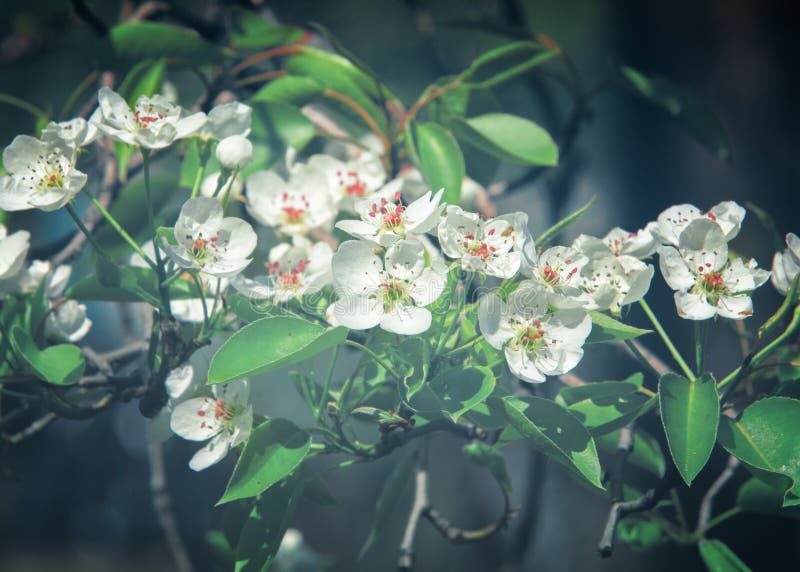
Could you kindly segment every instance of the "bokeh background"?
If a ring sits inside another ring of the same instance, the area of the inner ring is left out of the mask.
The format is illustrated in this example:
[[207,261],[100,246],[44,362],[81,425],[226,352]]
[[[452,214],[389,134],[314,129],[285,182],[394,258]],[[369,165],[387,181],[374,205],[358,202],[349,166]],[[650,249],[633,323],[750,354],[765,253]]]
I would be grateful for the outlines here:
[[[558,167],[495,204],[499,211],[526,210],[534,235],[596,194],[596,206],[563,238],[570,241],[576,232],[603,234],[614,225],[635,230],[670,205],[688,201],[705,209],[722,200],[751,201],[772,213],[781,232],[800,231],[800,121],[796,112],[799,88],[794,7],[787,2],[757,0],[631,1],[460,0],[281,0],[257,6],[282,22],[300,25],[319,21],[376,71],[407,104],[434,78],[461,70],[474,56],[508,38],[502,34],[547,34],[571,55],[586,86],[601,84],[617,62],[671,78],[696,92],[714,111],[729,135],[731,154],[725,162],[690,137],[669,114],[617,88],[594,99],[571,152]],[[152,509],[144,422],[132,404],[117,407],[88,422],[60,421],[21,445],[0,444],[0,572],[169,570],[173,569]],[[486,571],[510,569],[509,558],[527,544],[517,570],[704,570],[694,549],[670,546],[639,554],[620,546],[611,560],[601,560],[594,550],[607,514],[607,501],[582,488],[557,467],[542,465],[523,444],[509,449],[515,504],[524,504],[531,470],[542,493],[531,535],[521,534],[517,525],[484,545],[451,546],[423,523],[418,536],[418,571]],[[74,14],[71,3],[63,0],[3,0],[0,15],[0,91],[26,99],[43,108],[59,108],[76,84],[93,68],[96,43],[93,31]],[[302,505],[293,522],[316,552],[337,557],[331,571],[393,570],[408,503],[363,562],[356,562],[383,480],[397,459],[393,457],[327,474],[338,506]],[[211,570],[203,533],[219,524],[220,512],[212,510],[231,468],[230,461],[198,475],[187,470],[192,444],[167,442],[167,474],[178,521],[197,570]],[[462,460],[458,441],[443,437],[433,443],[432,492],[442,510],[463,526],[477,526],[499,514],[500,499],[489,477]],[[763,516],[736,517],[713,531],[755,570],[796,570],[800,564],[800,523]],[[556,134],[568,116],[570,99],[557,85],[537,77],[500,87],[495,94],[505,109],[532,118]],[[578,373],[592,380],[619,378],[633,372],[633,365],[612,350],[590,350]],[[657,276],[650,299],[683,350],[691,346],[691,325],[675,318],[669,291]],[[718,325],[709,343],[708,366],[721,375],[736,365],[736,336]],[[752,215],[734,247],[769,267],[774,246]],[[282,373],[264,397],[272,411],[289,416],[302,415],[291,385]],[[4,146],[18,133],[33,132],[33,119],[12,107],[0,104],[0,143]],[[16,218],[14,224],[36,225],[39,247],[69,230],[59,215]],[[724,466],[725,456],[716,451],[693,491],[683,494],[691,507]],[[118,326],[100,307],[90,342],[108,347],[119,334]],[[120,0],[85,1],[108,24],[115,22],[123,6]],[[755,296],[756,320],[777,306],[778,296],[767,286]],[[744,471],[718,496],[717,509],[730,508]],[[176,5],[201,17],[207,2],[187,0]]]

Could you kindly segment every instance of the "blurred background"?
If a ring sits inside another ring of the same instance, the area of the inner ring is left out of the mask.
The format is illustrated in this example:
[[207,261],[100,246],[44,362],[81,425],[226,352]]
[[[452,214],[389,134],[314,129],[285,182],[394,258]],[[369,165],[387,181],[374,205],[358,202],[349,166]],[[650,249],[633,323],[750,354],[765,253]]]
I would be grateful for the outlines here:
[[[626,1],[452,0],[282,0],[252,6],[283,23],[302,25],[319,21],[368,64],[409,105],[434,78],[460,71],[483,50],[520,35],[543,34],[557,42],[572,58],[585,86],[602,86],[613,65],[624,63],[648,74],[660,74],[693,90],[713,111],[727,132],[730,152],[724,157],[697,142],[668,113],[620,89],[610,89],[595,97],[578,128],[573,147],[559,166],[495,200],[498,211],[528,211],[534,235],[596,195],[595,206],[560,242],[568,242],[579,232],[602,235],[615,225],[635,231],[670,205],[689,202],[706,209],[722,200],[751,201],[772,214],[781,232],[800,232],[800,121],[796,112],[800,81],[797,71],[793,5],[760,0]],[[60,421],[20,445],[0,444],[0,572],[173,570],[150,499],[145,423],[133,403],[84,422]],[[521,570],[555,571],[704,570],[695,549],[669,545],[641,554],[620,545],[610,560],[601,560],[595,551],[608,510],[608,501],[588,491],[555,466],[543,466],[522,443],[511,445],[508,455],[514,489],[513,504],[525,505],[527,487],[542,487],[537,516],[525,531],[517,524],[485,544],[453,547],[423,522],[418,539],[418,571],[503,571],[513,553]],[[94,65],[97,37],[65,0],[3,0],[0,18],[0,92],[20,97],[44,109],[58,108]],[[326,476],[339,504],[332,506],[301,505],[292,523],[316,553],[335,557],[330,571],[393,570],[410,495],[366,559],[356,562],[385,476],[398,459],[390,457],[373,464],[332,471]],[[180,529],[197,570],[211,570],[204,532],[219,525],[220,511],[212,509],[232,468],[231,460],[197,475],[186,467],[195,446],[174,439],[167,443],[167,476]],[[440,509],[462,526],[480,526],[500,513],[501,499],[488,475],[463,461],[457,440],[442,436],[434,442],[431,493]],[[800,561],[800,522],[756,515],[734,518],[713,531],[755,570],[796,570]],[[565,127],[572,100],[557,84],[537,77],[504,85],[494,93],[504,110],[531,118],[556,135]],[[619,379],[632,373],[635,366],[613,350],[592,348],[577,373],[589,380]],[[670,291],[658,276],[648,298],[682,350],[691,348],[691,325],[675,317]],[[750,216],[733,247],[770,268],[774,246],[754,216]],[[708,366],[722,376],[738,364],[736,336],[718,324],[709,343]],[[301,406],[283,372],[271,386],[266,408],[285,416],[302,418]],[[0,102],[0,144],[7,145],[16,134],[34,132],[33,118]],[[67,232],[65,222],[56,215],[15,218],[14,225],[35,225],[34,244]],[[83,4],[110,26],[138,2],[86,0]],[[725,456],[717,450],[692,491],[683,493],[690,508],[723,468]],[[89,343],[112,347],[119,327],[98,309]],[[769,285],[755,295],[756,321],[771,313],[780,300]],[[744,470],[717,496],[717,511],[731,507]],[[183,13],[202,18],[208,1],[174,2]],[[501,170],[496,180],[514,179],[519,172]]]

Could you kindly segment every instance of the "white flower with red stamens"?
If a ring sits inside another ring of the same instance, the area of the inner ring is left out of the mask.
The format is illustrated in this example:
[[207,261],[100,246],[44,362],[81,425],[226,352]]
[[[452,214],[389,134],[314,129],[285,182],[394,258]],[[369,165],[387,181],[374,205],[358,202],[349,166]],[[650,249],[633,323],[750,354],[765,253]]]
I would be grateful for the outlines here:
[[62,207],[71,200],[86,185],[87,175],[75,169],[76,151],[74,146],[51,134],[42,140],[26,135],[18,135],[3,152],[3,163],[10,176],[0,178],[0,209],[8,211],[16,211],[36,208],[45,211],[52,211]]
[[316,228],[324,228],[329,226],[335,215],[335,209],[331,200],[326,178],[317,170],[302,168],[293,173],[287,182],[273,171],[260,171],[250,176],[246,182],[247,210],[260,223],[276,228],[280,232],[287,235],[303,235]]
[[341,161],[329,155],[314,155],[309,158],[306,164],[308,168],[316,170],[327,179],[333,203],[340,210],[354,213],[354,206],[358,201],[369,197],[384,185],[386,178],[386,173],[379,156],[364,151],[357,158],[346,161]]
[[536,383],[544,382],[547,376],[560,375],[569,371],[577,365],[583,356],[583,345],[591,330],[592,324],[591,319],[585,311],[579,308],[566,309],[550,312],[548,306],[548,293],[533,281],[523,281],[504,303],[496,294],[488,294],[480,300],[478,312],[480,332],[491,346],[503,351],[511,373],[525,381]]
[[184,203],[174,229],[174,238],[177,244],[173,245],[165,241],[163,247],[172,260],[182,268],[198,270],[217,277],[228,277],[236,275],[251,262],[250,256],[256,246],[257,238],[251,226],[243,220],[233,217],[224,217],[222,207],[216,199],[199,196]]
[[464,211],[459,206],[449,205],[447,209],[447,214],[438,227],[438,235],[442,250],[449,258],[460,259],[463,270],[483,273],[502,278],[510,278],[519,270],[521,262],[521,249],[528,235],[526,226],[527,222],[527,215],[520,212],[504,215],[488,220],[482,220],[479,215]]
[[593,310],[609,310],[615,314],[619,314],[622,307],[640,300],[648,292],[654,272],[654,267],[630,256],[615,256],[611,254],[590,257],[581,272],[580,285],[582,292],[578,299],[583,302],[586,309]]
[[444,190],[439,190],[434,196],[430,191],[407,206],[402,204],[399,192],[389,186],[369,199],[357,202],[354,208],[362,220],[342,220],[337,223],[336,227],[358,238],[362,238],[386,246],[411,234],[423,234],[433,229],[439,221],[444,205],[439,204]]
[[247,380],[238,380],[226,384],[212,386],[212,396],[195,398],[184,401],[176,406],[171,414],[170,425],[173,432],[182,438],[193,441],[210,441],[192,457],[189,463],[190,468],[196,471],[202,470],[222,460],[230,449],[245,441],[249,437],[253,423],[253,412],[249,400],[249,389]]
[[746,213],[745,209],[733,201],[725,201],[714,206],[705,214],[695,206],[688,204],[676,205],[665,210],[658,216],[655,226],[651,228],[652,235],[663,244],[679,247],[679,238],[683,230],[693,221],[699,218],[710,220],[718,224],[727,241],[732,240],[738,233]]
[[98,137],[98,131],[96,126],[81,117],[62,122],[50,122],[45,128],[42,133],[42,138],[47,139],[52,137],[56,137],[71,145],[78,147],[83,147],[93,142]]
[[139,145],[148,149],[160,149],[171,145],[175,140],[187,137],[196,133],[206,124],[207,119],[205,114],[201,112],[188,115],[186,111],[160,95],[148,96],[140,96],[132,109],[120,95],[104,86],[98,93],[98,108],[90,118],[90,122],[99,130],[114,139],[132,145]]
[[525,272],[547,292],[550,304],[562,308],[579,306],[583,304],[577,298],[581,293],[580,286],[582,270],[589,260],[585,255],[573,248],[560,246],[552,247],[540,253],[536,252],[535,242],[529,239],[523,248],[526,265]]
[[0,280],[6,280],[15,276],[22,270],[30,245],[30,232],[20,230],[10,235],[8,235],[5,225],[0,224]]
[[377,255],[372,244],[365,241],[347,241],[341,244],[333,257],[333,274],[336,291],[339,298],[332,306],[332,315],[334,322],[352,329],[367,329],[379,325],[382,329],[399,334],[414,335],[422,333],[430,327],[432,316],[426,306],[434,302],[443,292],[447,278],[447,269],[440,263],[433,262],[427,267],[422,242],[402,239],[394,243],[387,249],[383,258]]
[[743,319],[753,314],[751,292],[764,283],[769,277],[769,272],[757,268],[754,260],[745,263],[739,258],[728,261],[727,237],[717,223],[705,218],[700,218],[689,224],[681,233],[679,239],[679,249],[667,246],[659,247],[660,267],[667,284],[675,290],[675,302],[680,317],[695,320],[704,320],[717,315],[733,319]]
[[800,273],[800,238],[792,232],[786,235],[787,250],[774,254],[772,272],[772,282],[775,288],[783,295],[787,295],[793,281]]
[[292,243],[282,243],[271,249],[269,255],[269,261],[266,266],[269,274],[251,279],[239,276],[231,283],[239,292],[253,299],[270,299],[277,303],[316,292],[332,281],[331,267],[333,252],[328,243],[320,242],[313,244],[304,237],[295,236]]
[[207,116],[206,121],[198,133],[199,137],[206,139],[211,138],[221,140],[231,136],[238,135],[246,138],[250,133],[251,129],[252,111],[251,107],[240,102],[231,102],[219,105],[211,109]]

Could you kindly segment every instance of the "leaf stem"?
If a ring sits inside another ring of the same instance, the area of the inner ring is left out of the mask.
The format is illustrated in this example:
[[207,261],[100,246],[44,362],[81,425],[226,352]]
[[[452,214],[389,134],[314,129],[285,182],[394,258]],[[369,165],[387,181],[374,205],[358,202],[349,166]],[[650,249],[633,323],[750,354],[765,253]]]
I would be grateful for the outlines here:
[[156,268],[155,269],[158,276],[158,287],[164,310],[168,318],[172,318],[170,302],[169,291],[163,284],[166,278],[163,260],[162,260],[158,243],[158,236],[153,207],[150,179],[150,150],[142,147],[143,169],[145,188],[148,220],[151,234],[153,238]]
[[647,302],[643,298],[638,301],[640,305],[661,337],[665,345],[687,377],[691,381],[695,381],[695,376],[671,340]]
[[49,115],[41,109],[17,97],[6,94],[0,94],[0,103],[6,103],[28,112],[41,120],[46,121],[50,119]]
[[85,225],[74,209],[73,205],[71,203],[67,203],[64,208],[68,213],[71,216],[81,232],[85,235],[87,239],[99,255],[108,258],[108,256]]
[[364,352],[396,379],[401,380],[402,378],[386,361],[369,348],[353,340],[346,339],[345,344],[358,349]]
[[205,172],[208,160],[208,143],[204,141],[198,141],[198,151],[200,164],[194,181],[190,198],[194,198],[197,197]]
[[203,314],[203,323],[200,332],[199,337],[202,341],[204,335],[206,334],[209,328],[209,318],[207,305],[203,287],[197,272],[190,272],[194,284],[198,293],[201,302]]
[[340,345],[334,346],[330,364],[328,370],[324,383],[323,388],[316,412],[316,419],[319,420],[323,413],[327,397],[329,394],[331,384],[338,356]]

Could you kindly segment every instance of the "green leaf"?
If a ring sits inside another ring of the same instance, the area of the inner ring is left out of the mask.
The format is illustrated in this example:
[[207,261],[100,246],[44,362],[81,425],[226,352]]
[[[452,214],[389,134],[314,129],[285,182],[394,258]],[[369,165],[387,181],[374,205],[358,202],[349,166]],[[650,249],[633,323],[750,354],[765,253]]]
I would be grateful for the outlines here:
[[624,543],[632,550],[636,552],[643,552],[658,547],[666,542],[667,538],[663,531],[661,526],[656,522],[647,520],[631,520],[627,519],[619,523],[618,532],[620,541]]
[[[628,456],[626,461],[630,464],[654,475],[659,478],[664,476],[666,468],[666,462],[659,442],[652,436],[640,429],[634,429],[634,444],[632,452]],[[616,453],[620,439],[620,431],[615,431],[595,438],[599,450],[610,455]]]
[[750,572],[750,568],[733,553],[728,546],[716,539],[710,540],[701,540],[698,545],[701,556],[709,572]]
[[21,360],[39,377],[45,381],[58,385],[71,385],[77,383],[83,374],[85,367],[85,361],[80,349],[76,345],[66,344],[56,345],[40,350],[26,331],[18,326],[14,326],[9,334],[12,347]]
[[548,132],[532,121],[516,116],[503,113],[490,113],[467,119],[453,118],[450,124],[457,138],[493,156],[510,163],[528,165],[556,165],[558,161],[558,148]]
[[730,155],[730,146],[728,136],[718,119],[708,107],[684,87],[676,84],[662,77],[648,76],[630,67],[622,66],[620,70],[623,81],[637,95],[669,112],[691,136],[711,151],[721,160],[727,160]]
[[235,572],[264,572],[268,571],[288,526],[298,500],[302,497],[303,483],[301,479],[294,477],[286,480],[266,491],[256,502],[243,526],[236,550]]
[[562,219],[543,232],[536,239],[534,244],[538,247],[543,247],[547,245],[568,226],[580,219],[592,206],[596,199],[596,194],[584,205],[581,208]]
[[468,69],[459,76],[465,84],[473,88],[489,88],[511,79],[547,61],[557,55],[560,51],[546,48],[540,43],[528,41],[519,41],[506,44],[488,51],[474,60]]
[[706,464],[716,441],[719,418],[719,399],[714,378],[710,373],[704,374],[693,381],[671,372],[661,376],[659,383],[660,413],[671,455],[684,481],[690,486],[693,480]]
[[262,318],[247,325],[235,332],[220,348],[212,359],[208,376],[208,384],[214,384],[257,375],[282,368],[309,359],[315,355],[344,342],[348,332],[347,328],[340,327],[327,329],[301,318],[284,316]]
[[395,516],[404,493],[407,489],[413,478],[415,463],[415,457],[407,453],[400,461],[389,475],[385,482],[381,493],[376,503],[375,513],[374,513],[369,534],[359,553],[358,559],[361,561],[374,543],[380,533],[391,519]]
[[496,381],[494,376],[490,369],[482,366],[460,366],[441,370],[430,381],[408,401],[412,408],[422,413],[441,413],[455,423],[465,413],[489,397],[494,389]]
[[602,490],[601,469],[594,441],[581,422],[563,407],[549,400],[536,397],[505,397],[503,401],[505,409],[512,426],[534,447],[584,478],[591,484]]
[[101,65],[107,66],[113,63],[136,63],[148,59],[166,58],[172,62],[192,65],[221,64],[229,55],[230,51],[205,41],[196,31],[167,24],[151,22],[132,22],[118,25],[112,28],[106,41],[101,44],[100,55]]
[[[139,244],[143,244],[152,238],[146,214],[146,195],[143,177],[138,177],[124,185],[109,211],[127,233]],[[177,196],[184,197],[189,196],[184,192],[178,193],[179,179],[178,173],[163,174],[151,175],[151,192],[156,225],[160,226],[168,222],[166,214],[161,212],[165,206]],[[108,224],[103,224],[94,233],[95,238],[109,255],[115,258],[130,255],[133,251],[126,241],[120,237],[114,229]]]
[[133,107],[140,96],[151,96],[159,92],[162,86],[163,81],[166,69],[166,60],[163,58],[156,60],[147,60],[137,63],[128,73],[118,89],[119,94]]
[[800,506],[800,446],[800,441],[797,437],[797,431],[800,426],[800,400],[783,397],[771,397],[757,401],[746,408],[738,422],[723,416],[719,432],[719,442],[729,453],[737,457],[754,471],[757,477],[763,477],[756,471],[763,471],[769,474],[787,477],[792,482],[784,501],[784,506]]
[[[119,282],[108,283],[110,278],[107,274],[101,278],[95,273],[80,279],[65,292],[66,297],[77,300],[90,301],[131,302],[144,302],[159,306],[157,283],[157,277],[152,269],[148,268],[117,266]],[[192,281],[180,278],[170,284],[169,292],[172,300],[197,298],[197,292]]]
[[316,129],[308,118],[299,110],[295,107],[281,103],[261,102],[250,102],[252,109],[252,140],[254,144],[253,159],[252,163],[243,170],[242,176],[246,178],[251,173],[269,166],[278,161],[283,161],[287,147],[292,147],[299,151],[303,149],[316,136]]
[[429,186],[434,192],[444,188],[442,201],[451,204],[458,204],[460,199],[461,187],[465,174],[465,165],[462,153],[456,140],[450,131],[435,123],[418,123],[412,128],[415,146],[420,162],[419,166]]
[[642,373],[637,373],[622,381],[591,382],[579,387],[567,387],[561,390],[556,401],[570,410],[594,436],[607,433],[623,427],[635,419],[645,411],[645,405],[652,399],[639,391],[643,378]]
[[289,420],[278,418],[266,421],[253,430],[237,462],[226,489],[218,505],[240,499],[256,496],[291,474],[301,463],[310,449],[311,437]]
[[598,343],[605,343],[636,338],[642,335],[647,334],[652,332],[652,330],[637,328],[623,323],[607,315],[597,311],[589,311],[593,323],[591,332],[586,342],[587,344]]
[[250,98],[250,102],[263,102],[280,103],[301,106],[307,104],[322,93],[323,88],[314,78],[299,76],[284,76],[271,81]]
[[281,45],[290,44],[300,39],[303,35],[303,30],[293,26],[277,25],[263,18],[256,12],[233,6],[231,12],[231,42],[236,48],[243,49],[263,50]]
[[510,495],[512,491],[510,478],[508,474],[504,454],[494,447],[480,441],[472,441],[463,447],[463,452],[469,459],[477,464],[485,467],[489,470],[500,485],[506,495]]
[[737,493],[736,504],[744,510],[756,513],[800,519],[800,506],[792,506],[784,507],[785,488],[771,484],[757,478],[751,478],[740,487]]
[[405,399],[408,401],[423,387],[427,379],[430,365],[430,348],[422,337],[411,337],[404,340],[400,345],[396,357],[409,365],[403,375],[403,382],[405,390]]

